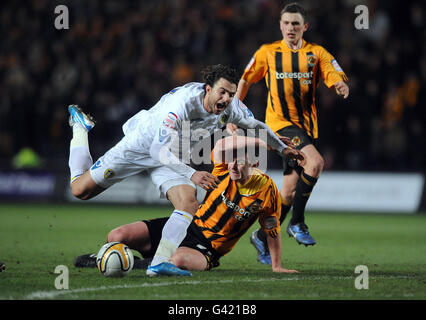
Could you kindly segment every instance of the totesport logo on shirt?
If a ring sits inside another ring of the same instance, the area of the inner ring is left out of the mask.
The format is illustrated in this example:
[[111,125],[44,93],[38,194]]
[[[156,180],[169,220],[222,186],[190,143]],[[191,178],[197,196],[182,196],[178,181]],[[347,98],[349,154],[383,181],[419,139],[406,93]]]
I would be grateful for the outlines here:
[[276,72],[276,79],[286,79],[284,78],[297,79],[299,80],[303,78],[307,79],[312,78],[313,78],[313,71],[309,71],[311,72],[303,72],[305,73],[299,72]]

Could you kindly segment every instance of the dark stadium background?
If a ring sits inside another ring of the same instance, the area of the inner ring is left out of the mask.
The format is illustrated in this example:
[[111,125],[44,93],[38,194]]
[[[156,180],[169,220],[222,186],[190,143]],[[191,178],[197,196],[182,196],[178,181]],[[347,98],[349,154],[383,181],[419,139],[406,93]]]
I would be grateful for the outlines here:
[[[71,136],[66,108],[68,104],[80,104],[99,121],[95,129],[90,135],[90,146],[94,161],[122,137],[121,125],[141,108],[149,109],[166,91],[187,82],[201,80],[200,70],[207,65],[220,63],[232,65],[241,73],[255,51],[261,44],[281,39],[278,21],[280,9],[289,1],[263,0],[235,1],[114,1],[89,0],[57,1],[2,1],[0,16],[0,168],[4,171],[17,170],[40,170],[67,175],[69,143]],[[426,66],[425,8],[424,1],[300,1],[308,10],[309,27],[304,39],[323,45],[333,54],[349,77],[350,97],[345,101],[321,84],[317,100],[320,128],[320,149],[326,160],[325,171],[351,171],[424,172],[426,147],[424,118]],[[266,97],[264,82],[252,87],[245,101],[257,118],[263,120]],[[357,30],[354,26],[354,7],[364,3],[369,9],[369,30]],[[63,4],[69,8],[69,30],[57,30],[54,25],[56,6]],[[271,168],[280,168],[280,161],[276,159],[269,164]]]

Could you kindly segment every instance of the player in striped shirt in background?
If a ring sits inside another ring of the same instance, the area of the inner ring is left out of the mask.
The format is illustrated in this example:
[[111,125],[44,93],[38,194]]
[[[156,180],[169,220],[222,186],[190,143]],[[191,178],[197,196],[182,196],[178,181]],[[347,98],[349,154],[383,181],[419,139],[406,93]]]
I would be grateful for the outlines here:
[[[268,93],[265,123],[278,135],[289,137],[297,148],[305,153],[307,161],[306,165],[302,168],[292,161],[284,158],[283,163],[284,178],[283,187],[280,191],[283,203],[282,220],[293,205],[293,214],[287,229],[288,234],[296,239],[299,244],[313,245],[317,242],[309,233],[304,217],[305,207],[312,191],[323,169],[324,160],[317,149],[318,131],[317,110],[315,102],[315,94],[321,78],[328,87],[334,87],[336,93],[346,99],[349,94],[349,87],[345,83],[348,79],[336,60],[326,49],[319,45],[305,41],[302,36],[308,28],[305,9],[297,3],[292,3],[285,6],[280,15],[280,28],[284,39],[268,44],[262,45],[255,53],[245,70],[239,82],[236,95],[240,100],[244,100],[251,85],[265,78]],[[263,231],[254,231],[251,240],[259,252],[259,259],[262,263],[271,264],[268,253],[268,247]],[[228,124],[227,129],[232,132],[237,128],[232,124]]]

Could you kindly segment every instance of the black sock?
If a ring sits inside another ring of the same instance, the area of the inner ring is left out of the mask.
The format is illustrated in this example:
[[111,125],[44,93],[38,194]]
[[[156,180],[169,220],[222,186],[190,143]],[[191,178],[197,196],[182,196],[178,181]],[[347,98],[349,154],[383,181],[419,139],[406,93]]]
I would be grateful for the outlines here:
[[136,259],[134,260],[134,264],[133,268],[136,269],[147,269],[150,264],[151,264],[152,260],[152,258],[147,258],[145,259]]
[[293,203],[293,214],[291,219],[290,224],[304,223],[304,215],[305,209],[307,202],[316,183],[318,179],[310,176],[303,172],[302,172],[298,181],[296,187],[295,195]]
[[280,221],[280,225],[282,225],[286,217],[292,206],[291,205],[287,205],[283,203],[281,206],[281,212]]
[[292,159],[289,159],[287,163],[289,168],[291,168],[296,171],[296,172],[299,176],[301,175],[303,171],[303,167],[302,167],[298,164],[296,160]]
[[[262,241],[267,249],[268,249],[267,239],[267,235],[266,234],[261,227],[257,231],[257,235],[258,239]],[[284,220],[291,208],[291,204],[290,206],[283,204],[281,206],[281,213],[280,220],[280,224],[282,224]]]

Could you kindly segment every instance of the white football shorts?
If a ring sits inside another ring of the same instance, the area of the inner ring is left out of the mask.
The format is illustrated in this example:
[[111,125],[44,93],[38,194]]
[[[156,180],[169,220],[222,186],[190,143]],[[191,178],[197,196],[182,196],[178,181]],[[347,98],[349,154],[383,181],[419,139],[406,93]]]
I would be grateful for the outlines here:
[[182,176],[171,169],[152,159],[148,150],[144,153],[135,151],[130,149],[126,146],[125,140],[121,140],[120,142],[108,151],[95,162],[90,169],[90,174],[96,184],[104,188],[108,188],[116,183],[120,182],[126,178],[140,173],[145,170],[150,173],[152,181],[160,192],[162,198],[166,197],[167,191],[171,188],[178,185],[189,185],[196,189],[195,184],[186,177]]

